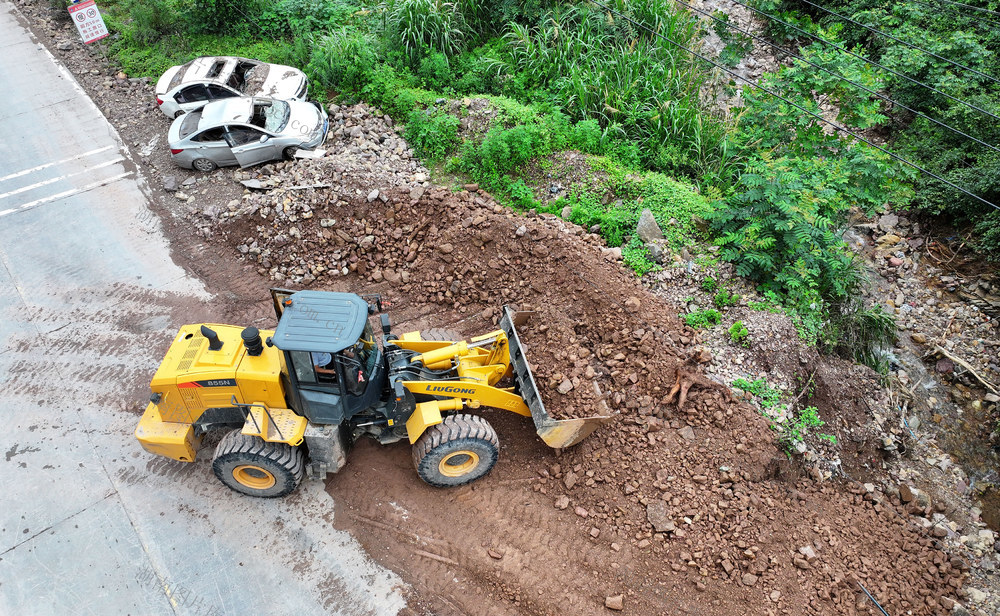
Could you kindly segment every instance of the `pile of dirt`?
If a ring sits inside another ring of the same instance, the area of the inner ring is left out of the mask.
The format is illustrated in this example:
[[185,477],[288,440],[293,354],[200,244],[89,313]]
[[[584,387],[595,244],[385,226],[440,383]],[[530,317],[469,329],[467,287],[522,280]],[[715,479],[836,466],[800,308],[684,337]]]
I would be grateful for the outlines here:
[[[549,500],[537,524],[574,546],[602,547],[613,562],[629,559],[653,587],[682,581],[714,598],[711,613],[817,613],[873,610],[874,605],[859,603],[861,582],[890,610],[920,614],[941,613],[963,583],[965,562],[942,553],[922,529],[909,522],[903,500],[891,490],[848,488],[803,477],[776,447],[766,423],[754,409],[731,398],[728,390],[704,378],[698,366],[705,354],[694,346],[697,335],[676,318],[677,310],[649,292],[606,251],[600,238],[555,216],[516,215],[474,188],[457,192],[380,180],[385,189],[364,190],[369,165],[348,166],[355,158],[331,155],[332,159],[269,166],[257,175],[275,188],[268,192],[249,192],[215,232],[278,281],[287,276],[320,288],[383,293],[415,323],[427,327],[446,325],[470,336],[493,329],[503,303],[537,311],[525,334],[528,352],[551,413],[564,417],[594,414],[597,387],[617,417],[587,440],[557,458],[532,453],[537,476],[522,483],[508,498]],[[431,498],[406,501],[409,514],[428,521],[446,515],[454,528],[472,530],[469,519],[443,514]],[[626,603],[652,614],[667,596],[639,592],[627,584]],[[410,549],[401,548],[386,562],[406,574],[421,565]],[[532,613],[558,613],[558,597],[532,598]],[[277,188],[302,182],[332,185],[297,191],[294,198]],[[518,606],[527,587],[495,597]],[[493,572],[516,588],[528,582],[516,575]],[[560,568],[559,558],[549,553],[539,566]],[[337,183],[323,175],[333,168],[344,168]],[[378,533],[362,522],[353,530]],[[432,589],[438,583],[414,574]],[[682,408],[680,392],[690,386]],[[362,511],[370,506],[351,498]]]

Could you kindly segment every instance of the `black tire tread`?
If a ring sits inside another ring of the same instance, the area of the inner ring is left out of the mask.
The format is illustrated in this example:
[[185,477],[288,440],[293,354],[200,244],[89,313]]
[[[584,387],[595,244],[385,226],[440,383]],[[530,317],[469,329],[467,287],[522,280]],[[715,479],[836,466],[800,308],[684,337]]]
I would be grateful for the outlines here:
[[425,341],[451,341],[456,342],[464,339],[462,335],[456,331],[443,328],[432,328],[420,332],[421,339]]
[[264,495],[254,495],[264,497],[274,497],[283,496],[295,489],[303,479],[305,468],[305,457],[302,449],[283,443],[266,442],[258,437],[243,434],[237,429],[225,435],[217,445],[213,459],[213,469],[220,480],[229,487],[233,488],[224,478],[225,471],[221,467],[220,458],[235,455],[250,463],[268,460],[289,473],[287,477],[276,476],[276,481],[286,483],[278,493],[270,496]]
[[[413,446],[412,455],[414,466],[420,471],[421,463],[428,455],[439,447],[447,443],[460,440],[475,440],[484,441],[490,444],[499,452],[499,439],[494,429],[485,419],[480,416],[468,414],[456,414],[445,417],[442,423],[429,427]],[[431,485],[442,487],[448,485],[434,482],[421,475],[422,479]]]

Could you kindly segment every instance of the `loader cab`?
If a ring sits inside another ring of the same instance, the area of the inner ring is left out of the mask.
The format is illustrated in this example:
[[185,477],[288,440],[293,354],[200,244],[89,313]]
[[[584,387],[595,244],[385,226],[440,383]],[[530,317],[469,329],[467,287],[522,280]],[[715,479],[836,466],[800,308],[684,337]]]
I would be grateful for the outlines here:
[[272,293],[279,322],[272,338],[273,345],[283,352],[288,372],[281,375],[289,406],[315,424],[339,424],[378,403],[385,378],[385,369],[381,350],[376,343],[369,317],[369,304],[355,294],[307,291],[287,292],[275,289]]

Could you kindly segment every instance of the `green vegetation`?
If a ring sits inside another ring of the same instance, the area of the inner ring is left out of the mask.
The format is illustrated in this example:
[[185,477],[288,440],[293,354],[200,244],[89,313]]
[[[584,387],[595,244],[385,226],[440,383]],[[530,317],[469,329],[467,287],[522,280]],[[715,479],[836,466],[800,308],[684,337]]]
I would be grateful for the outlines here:
[[739,300],[739,295],[733,293],[727,289],[722,288],[718,291],[713,298],[713,302],[716,307],[720,309],[736,305]]
[[434,113],[429,109],[424,111],[413,111],[408,115],[404,133],[404,137],[418,155],[430,161],[437,161],[442,159],[454,146],[458,141],[458,130],[460,123],[459,119],[449,114],[441,112]]
[[716,291],[719,287],[718,281],[714,278],[710,276],[706,276],[701,283],[701,288],[703,291],[710,292]]
[[739,377],[731,384],[736,388],[751,394],[760,406],[762,414],[768,419],[771,428],[777,435],[779,441],[789,454],[795,451],[798,443],[802,443],[807,435],[814,434],[818,439],[836,444],[836,437],[825,433],[815,433],[815,429],[822,427],[826,423],[820,419],[817,408],[813,406],[802,408],[793,413],[783,401],[785,397],[781,390],[768,384],[765,378],[756,379],[752,382]]
[[731,23],[729,15],[721,11],[715,11],[713,15],[712,28],[725,45],[719,55],[718,61],[728,66],[735,66],[753,50],[753,40],[747,35],[735,29],[740,27],[734,24],[734,29],[726,25]]
[[[876,35],[869,30],[795,0],[752,0],[753,5],[806,31],[820,34],[910,79],[886,70],[877,69],[888,97],[992,145],[1000,142],[1000,120],[964,105],[960,100],[1000,117],[1000,84],[994,79],[1000,75],[1000,30],[989,22],[979,10],[952,5],[924,3],[873,3],[867,0],[833,0],[819,5],[875,30],[891,34],[896,40]],[[955,184],[995,204],[1000,202],[1000,185],[994,180],[1000,170],[1000,156],[996,151],[898,107],[893,112],[897,124],[887,133],[893,150]],[[914,196],[910,204],[921,213],[939,216],[942,222],[974,226],[979,251],[1000,260],[1000,212],[924,174],[913,176]],[[802,32],[774,22],[769,33],[781,40],[803,39]],[[932,92],[911,80],[931,85],[939,92]],[[996,2],[987,2],[981,8],[998,9]],[[832,50],[839,63],[847,55]],[[942,57],[969,68],[965,69],[948,63]],[[924,48],[938,57],[920,51],[913,46]]]
[[[846,351],[875,338],[853,328],[878,331],[888,322],[870,319],[853,300],[864,279],[839,234],[852,207],[871,213],[887,202],[902,203],[912,198],[912,176],[880,152],[825,129],[823,124],[790,105],[761,92],[743,88],[744,108],[737,114],[721,115],[709,99],[711,72],[699,60],[648,31],[659,33],[684,46],[697,47],[706,27],[671,0],[608,0],[626,19],[587,3],[567,1],[395,0],[105,0],[107,22],[116,36],[106,44],[127,74],[157,77],[165,68],[200,55],[240,55],[302,67],[312,80],[312,95],[347,104],[365,100],[404,125],[404,134],[419,156],[450,173],[469,178],[514,208],[556,212],[569,205],[572,222],[598,228],[610,246],[621,247],[625,264],[641,275],[659,267],[634,232],[641,211],[649,207],[664,232],[670,251],[712,242],[720,247],[716,258],[730,262],[768,297],[766,310],[781,308],[791,316],[803,338],[861,359],[869,352]],[[820,100],[839,108],[838,120],[860,129],[882,129],[888,120],[877,100],[796,61],[761,81],[801,107],[820,113]],[[538,168],[567,150],[582,151],[601,191],[574,185],[565,199],[542,206],[525,169]],[[877,91],[895,85],[865,63],[815,43],[801,49],[806,57]],[[494,113],[489,125],[474,135],[460,128],[471,113],[471,99],[483,99]],[[752,48],[748,39],[719,26],[726,45],[722,60],[733,64]],[[802,23],[846,44],[861,42],[837,27],[814,24],[803,15]],[[709,288],[719,309],[735,304],[737,298],[725,289]]]
[[689,327],[696,328],[707,329],[713,327],[721,322],[721,315],[716,309],[703,309],[684,315],[684,321]]
[[732,343],[741,344],[744,346],[749,346],[749,338],[750,332],[742,321],[737,321],[729,328],[728,332]]

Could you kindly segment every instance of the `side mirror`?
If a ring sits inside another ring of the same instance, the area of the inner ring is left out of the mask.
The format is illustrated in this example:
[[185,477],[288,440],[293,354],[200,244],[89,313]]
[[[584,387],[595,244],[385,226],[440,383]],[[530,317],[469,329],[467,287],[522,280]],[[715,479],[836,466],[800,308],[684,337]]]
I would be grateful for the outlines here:
[[262,135],[259,140],[260,143],[264,143],[268,141],[269,140],[269,136],[267,135]]

